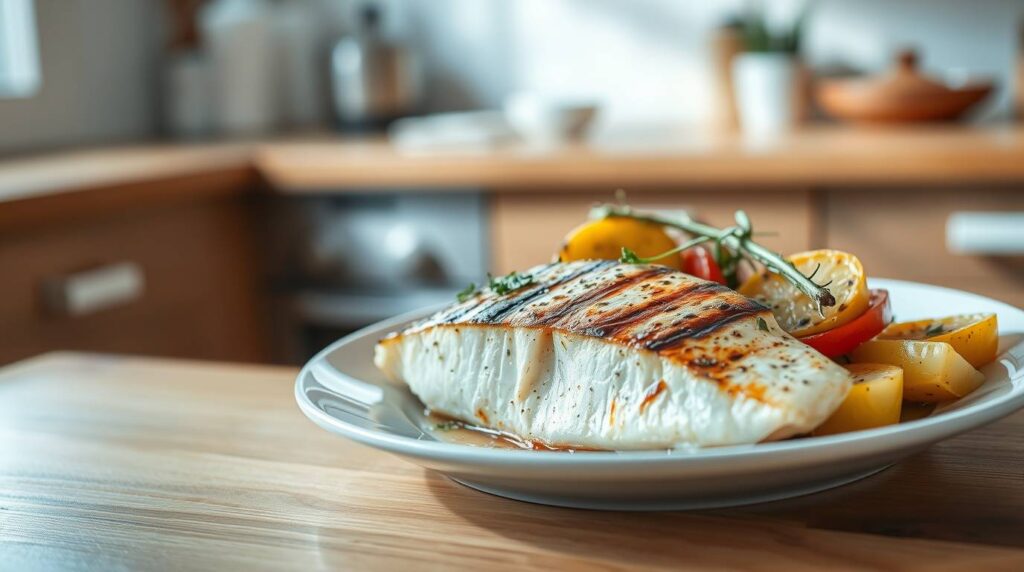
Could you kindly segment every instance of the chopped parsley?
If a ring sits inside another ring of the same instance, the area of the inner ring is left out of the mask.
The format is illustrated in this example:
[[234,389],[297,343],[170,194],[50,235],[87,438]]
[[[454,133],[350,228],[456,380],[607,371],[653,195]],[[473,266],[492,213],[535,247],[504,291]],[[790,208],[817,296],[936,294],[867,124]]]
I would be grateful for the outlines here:
[[[488,273],[488,286],[495,294],[502,295],[507,294],[534,283],[534,279],[532,275],[528,274],[521,274],[514,271],[507,275],[498,277],[492,276]],[[465,302],[479,293],[480,289],[475,283],[471,283],[455,295],[459,302]]]
[[460,428],[461,427],[461,423],[457,421],[446,421],[448,422],[439,423],[435,425],[435,429],[441,431],[448,431]]
[[509,274],[499,277],[490,277],[489,284],[490,289],[499,295],[504,295],[531,284],[535,281],[531,274],[520,274],[514,271]]
[[456,295],[458,302],[464,302],[469,299],[476,295],[478,291],[476,284],[471,282],[467,287],[460,291]]

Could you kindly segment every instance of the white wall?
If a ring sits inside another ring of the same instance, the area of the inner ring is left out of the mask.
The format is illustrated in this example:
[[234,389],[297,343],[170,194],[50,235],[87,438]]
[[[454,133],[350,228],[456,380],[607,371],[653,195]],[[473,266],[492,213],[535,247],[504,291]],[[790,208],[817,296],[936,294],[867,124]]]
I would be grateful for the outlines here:
[[158,0],[36,0],[36,19],[39,26],[39,41],[42,76],[41,90],[33,97],[25,99],[0,99],[0,152],[75,145],[85,143],[133,140],[151,136],[157,129],[158,65],[163,39],[163,3]]
[[[703,123],[712,113],[715,102],[710,83],[707,44],[710,29],[743,4],[742,0],[717,0],[713,2],[685,2],[677,0],[443,0],[405,3],[392,0],[391,5],[409,8],[405,24],[419,37],[432,68],[442,70],[449,82],[434,86],[433,101],[440,107],[460,107],[472,103],[484,106],[498,105],[506,93],[519,88],[559,94],[597,97],[608,103],[607,123]],[[896,48],[913,45],[921,51],[924,68],[937,73],[963,72],[996,76],[1002,89],[989,103],[985,118],[1008,114],[1017,29],[1024,16],[1024,2],[1015,0],[821,0],[815,1],[805,40],[808,59],[815,64],[843,62],[874,71],[883,69]]]
[[[429,79],[427,101],[429,109],[442,110],[500,105],[506,95],[520,89],[598,98],[609,104],[603,120],[606,127],[621,124],[699,124],[711,117],[715,101],[708,78],[707,39],[711,29],[744,0],[687,1],[681,0],[384,0],[390,30],[411,40],[422,54]],[[28,100],[0,100],[0,153],[88,143],[106,143],[147,138],[159,133],[160,62],[165,8],[161,0],[36,0],[43,76],[42,92]],[[998,76],[1002,88],[982,116],[989,118],[1008,114],[1017,29],[1024,15],[1023,0],[817,0],[806,39],[809,59],[815,64],[842,61],[873,70],[883,69],[891,51],[910,44],[920,48],[926,69],[944,73],[957,70]],[[288,0],[307,3],[322,15],[324,51],[336,36],[346,30],[362,0]]]

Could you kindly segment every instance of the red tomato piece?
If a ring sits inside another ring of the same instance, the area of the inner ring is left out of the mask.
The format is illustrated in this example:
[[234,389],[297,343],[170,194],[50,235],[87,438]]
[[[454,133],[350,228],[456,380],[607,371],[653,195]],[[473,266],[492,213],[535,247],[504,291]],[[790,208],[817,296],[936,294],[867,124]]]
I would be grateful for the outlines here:
[[871,290],[868,309],[852,321],[831,330],[803,337],[798,339],[828,357],[835,357],[848,353],[861,344],[877,336],[892,320],[892,315],[888,292],[884,290]]
[[686,250],[681,253],[682,265],[682,271],[686,273],[702,279],[719,283],[725,285],[726,281],[720,268],[709,249],[703,246],[696,246]]

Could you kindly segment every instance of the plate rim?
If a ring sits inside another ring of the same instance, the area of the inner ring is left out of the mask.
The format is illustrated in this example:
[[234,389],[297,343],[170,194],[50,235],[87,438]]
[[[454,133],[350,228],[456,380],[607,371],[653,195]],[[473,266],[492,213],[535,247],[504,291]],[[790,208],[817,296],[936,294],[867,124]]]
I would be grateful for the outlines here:
[[[416,439],[379,430],[368,429],[337,419],[322,410],[309,400],[305,390],[314,365],[323,361],[339,347],[360,339],[377,330],[393,327],[436,311],[437,305],[399,315],[367,326],[337,340],[320,351],[301,368],[296,380],[294,391],[297,403],[302,412],[321,428],[366,445],[392,452],[424,459],[461,463],[471,460],[492,465],[547,467],[552,468],[604,466],[609,463],[654,465],[755,460],[768,456],[777,457],[781,455],[806,456],[809,464],[821,464],[823,454],[832,453],[832,457],[848,458],[853,447],[863,454],[875,454],[918,444],[923,445],[960,434],[990,423],[1024,407],[1024,391],[1015,385],[1007,395],[943,413],[936,417],[928,417],[891,426],[811,438],[705,448],[609,451],[581,451],[565,454],[525,450],[481,447],[427,439]],[[1004,302],[972,292],[911,281],[878,278],[869,281],[874,285],[901,285],[920,287],[976,297],[987,302],[994,302],[1016,312],[1024,311]],[[1008,331],[1000,335],[1020,334],[1024,332]],[[328,392],[336,392],[313,379]],[[1012,348],[1024,345],[1022,341]]]

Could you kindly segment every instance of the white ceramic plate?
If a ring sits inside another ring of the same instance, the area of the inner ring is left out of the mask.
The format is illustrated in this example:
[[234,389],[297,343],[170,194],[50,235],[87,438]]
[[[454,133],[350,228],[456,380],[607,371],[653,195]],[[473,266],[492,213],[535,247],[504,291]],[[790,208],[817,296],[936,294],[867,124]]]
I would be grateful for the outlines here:
[[1012,306],[970,293],[921,284],[890,280],[873,280],[870,286],[889,289],[895,315],[901,321],[962,313],[997,312],[1001,334],[1000,357],[983,369],[987,382],[968,397],[937,409],[926,418],[893,426],[838,435],[750,445],[690,450],[610,452],[546,452],[470,446],[436,440],[422,405],[408,390],[388,384],[372,365],[373,345],[386,334],[430,312],[424,311],[376,324],[337,341],[312,359],[299,373],[295,390],[298,405],[307,416],[324,429],[441,472],[466,485],[493,494],[531,502],[583,508],[648,510],[722,507],[780,499],[824,490],[868,476],[931,444],[992,422],[1024,406],[1024,313]]

